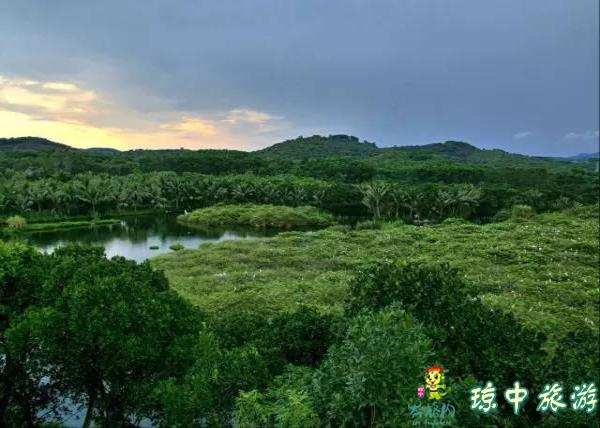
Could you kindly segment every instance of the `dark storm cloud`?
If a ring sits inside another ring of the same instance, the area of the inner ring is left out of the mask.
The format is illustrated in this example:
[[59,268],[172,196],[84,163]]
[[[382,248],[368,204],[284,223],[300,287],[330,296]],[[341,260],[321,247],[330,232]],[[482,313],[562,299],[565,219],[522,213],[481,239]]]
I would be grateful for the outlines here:
[[559,155],[598,150],[598,0],[406,1],[239,1],[37,1],[7,0],[0,7],[0,73],[49,80],[80,81],[107,92],[127,106],[149,112],[165,106],[201,114],[239,109],[265,112],[287,120],[289,137],[318,133],[350,133],[383,145],[419,144],[458,138],[482,147],[496,147],[515,152]]

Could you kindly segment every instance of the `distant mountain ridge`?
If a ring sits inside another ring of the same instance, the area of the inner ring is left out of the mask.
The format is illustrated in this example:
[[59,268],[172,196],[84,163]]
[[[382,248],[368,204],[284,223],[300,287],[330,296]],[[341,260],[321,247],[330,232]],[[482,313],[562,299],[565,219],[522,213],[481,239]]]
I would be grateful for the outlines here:
[[581,153],[573,156],[567,157],[560,157],[559,159],[575,161],[582,161],[590,159],[596,159],[600,158],[600,152],[597,152],[593,153]]
[[[579,162],[599,158],[599,153],[584,153],[568,157],[550,157],[530,156],[512,153],[497,149],[481,149],[468,143],[459,141],[450,141],[420,145],[384,147],[379,147],[374,143],[366,141],[360,141],[357,137],[341,134],[325,136],[315,135],[308,137],[299,137],[274,144],[268,147],[249,153],[251,155],[289,160],[301,160],[331,157],[366,158],[394,155],[425,156],[438,155],[456,160],[464,160],[480,163],[496,162],[500,160],[510,158],[514,160],[545,162],[552,161],[574,161]],[[130,150],[124,152],[116,149],[98,147],[94,148],[80,149],[39,137],[26,136],[28,137],[0,138],[0,151],[48,151],[52,150],[86,152],[101,155],[116,155],[124,153],[151,152],[176,152],[181,150]]]
[[346,157],[365,157],[377,153],[379,149],[375,144],[365,141],[361,142],[356,136],[341,135],[330,135],[326,137],[318,135],[314,135],[310,137],[300,137],[281,142],[255,152],[262,155],[273,156],[289,160],[298,160],[337,156]]
[[54,142],[44,138],[27,136],[27,137],[4,138],[0,138],[0,151],[33,151],[56,150],[76,150],[72,147],[64,144]]
[[79,150],[92,153],[105,154],[116,154],[121,153],[119,150],[111,148],[94,148],[78,149],[68,145],[52,141],[45,138],[38,137],[26,136],[27,137],[0,138],[0,151],[36,151],[59,150],[65,150],[72,151]]

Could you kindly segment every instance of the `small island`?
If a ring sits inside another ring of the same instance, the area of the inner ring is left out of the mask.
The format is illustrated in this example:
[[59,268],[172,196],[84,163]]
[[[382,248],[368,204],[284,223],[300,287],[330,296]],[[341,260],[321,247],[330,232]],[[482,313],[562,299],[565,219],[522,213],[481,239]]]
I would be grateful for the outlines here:
[[248,226],[256,228],[276,228],[287,229],[317,227],[325,227],[335,223],[335,219],[331,214],[325,213],[314,207],[310,206],[293,207],[267,204],[242,204],[238,205],[217,205],[196,210],[179,216],[177,221],[190,225],[206,228],[225,226]]

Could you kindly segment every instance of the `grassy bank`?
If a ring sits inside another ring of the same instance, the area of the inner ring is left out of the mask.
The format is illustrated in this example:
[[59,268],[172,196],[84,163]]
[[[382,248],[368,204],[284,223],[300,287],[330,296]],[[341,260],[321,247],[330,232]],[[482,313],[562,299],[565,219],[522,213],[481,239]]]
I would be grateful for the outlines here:
[[446,224],[429,227],[402,225],[387,226],[379,230],[351,230],[343,226],[336,226],[316,232],[287,232],[273,238],[250,241],[235,241],[203,245],[199,250],[184,250],[176,254],[161,255],[153,259],[153,265],[164,270],[174,288],[191,301],[210,313],[216,314],[225,310],[275,312],[285,311],[305,302],[327,311],[339,311],[345,295],[348,280],[356,265],[384,259],[413,258],[448,262],[461,269],[486,304],[512,312],[523,322],[552,336],[570,329],[598,329],[598,207],[584,207],[580,209],[538,216],[530,220],[520,220],[480,226],[472,224]]
[[334,223],[334,217],[310,206],[296,207],[270,205],[242,204],[240,205],[217,205],[196,210],[190,213],[178,216],[178,221],[195,226],[206,228],[221,226],[251,226],[257,228],[282,228],[287,229],[307,227],[321,227],[330,225]]
[[25,232],[56,231],[55,230],[80,228],[94,226],[115,224],[121,221],[117,219],[98,219],[94,220],[63,221],[57,222],[29,223],[19,229],[10,229],[5,226],[2,230],[16,233]]
[[[153,215],[161,215],[167,213],[179,213],[182,211],[170,211],[163,209],[141,209],[137,210],[115,210],[103,211],[95,216],[81,215],[69,215],[53,213],[46,213],[30,212],[19,214],[26,218],[29,223],[58,223],[84,221],[91,221],[95,218],[108,219],[113,219],[138,216]],[[1,225],[11,216],[0,216],[0,225]]]

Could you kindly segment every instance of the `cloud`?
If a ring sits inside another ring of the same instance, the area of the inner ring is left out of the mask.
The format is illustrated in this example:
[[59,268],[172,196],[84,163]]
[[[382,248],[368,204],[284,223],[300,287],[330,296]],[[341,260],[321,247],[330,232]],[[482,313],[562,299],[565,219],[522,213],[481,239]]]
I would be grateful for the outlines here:
[[518,132],[513,135],[513,139],[523,139],[533,134],[529,131],[521,131],[519,132]]
[[575,132],[571,132],[567,134],[563,137],[563,139],[568,140],[585,140],[598,139],[600,135],[600,134],[599,130],[594,131],[588,130],[587,131],[579,132],[580,133]]
[[259,124],[263,124],[270,121],[275,120],[281,119],[281,117],[274,116],[268,113],[257,111],[245,109],[233,109],[228,112],[222,122],[235,124],[241,122],[245,122]]
[[217,135],[218,131],[215,125],[212,121],[193,117],[186,117],[175,123],[161,125],[160,128],[166,130],[170,130],[179,132],[183,135],[191,137],[196,136],[204,137]]
[[285,135],[287,123],[280,117],[256,109],[234,108],[225,111],[203,112],[178,109],[165,102],[158,104],[150,113],[115,101],[111,97],[78,83],[63,81],[41,81],[18,77],[0,76],[0,119],[3,136],[37,135],[77,147],[105,146],[122,149],[137,148],[225,148],[246,149],[255,148],[271,144]]
[[286,125],[284,124],[282,116],[275,116],[269,113],[247,109],[233,109],[222,115],[224,116],[220,121],[220,122],[240,131],[241,132],[249,128],[255,128],[258,133],[267,133],[275,131]]
[[57,91],[66,92],[73,92],[78,90],[77,86],[71,83],[59,82],[48,82],[41,84],[43,88]]
[[41,82],[34,80],[11,78],[0,76],[0,109],[27,114],[33,118],[40,120],[56,120],[79,123],[85,122],[92,112],[99,112],[103,108],[94,91],[83,89],[72,83],[62,82]]

